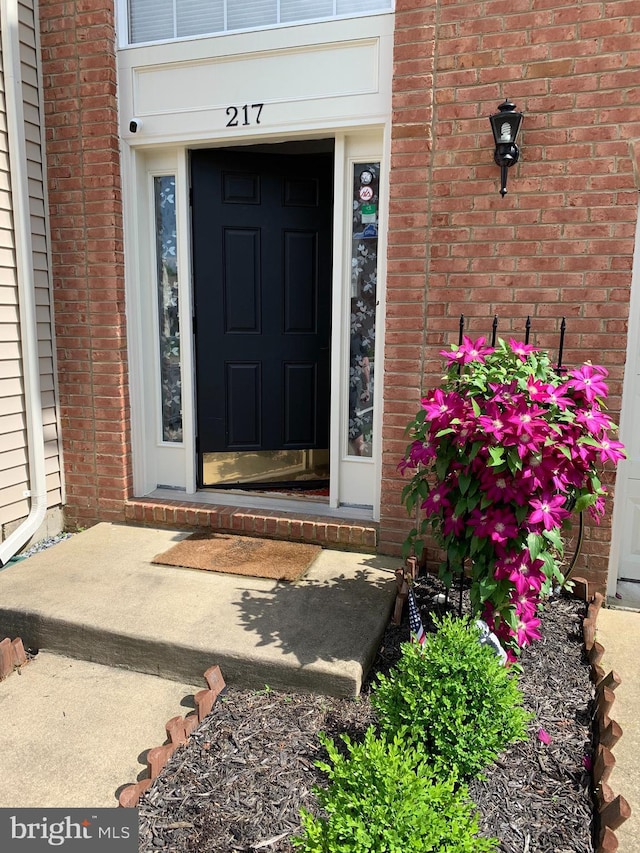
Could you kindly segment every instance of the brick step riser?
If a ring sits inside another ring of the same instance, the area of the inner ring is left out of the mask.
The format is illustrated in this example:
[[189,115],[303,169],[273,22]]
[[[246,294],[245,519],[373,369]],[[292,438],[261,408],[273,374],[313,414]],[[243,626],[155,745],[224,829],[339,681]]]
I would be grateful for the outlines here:
[[183,528],[203,528],[218,532],[228,532],[246,535],[318,544],[324,547],[375,553],[377,545],[378,525],[372,522],[343,520],[334,518],[306,516],[302,517],[236,507],[206,506],[194,503],[139,500],[128,502],[125,508],[126,521],[133,524],[156,525]]

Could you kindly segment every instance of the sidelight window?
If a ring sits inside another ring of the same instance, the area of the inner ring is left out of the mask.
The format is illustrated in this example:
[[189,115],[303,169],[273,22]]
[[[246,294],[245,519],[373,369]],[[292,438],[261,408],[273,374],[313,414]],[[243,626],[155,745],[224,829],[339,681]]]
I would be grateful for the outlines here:
[[355,163],[353,169],[353,206],[351,258],[350,329],[348,440],[349,456],[372,457],[374,394],[376,293],[377,287],[379,195],[380,163]]
[[163,442],[183,442],[181,365],[180,350],[177,251],[175,175],[154,177],[155,220],[157,292],[161,402],[161,437]]

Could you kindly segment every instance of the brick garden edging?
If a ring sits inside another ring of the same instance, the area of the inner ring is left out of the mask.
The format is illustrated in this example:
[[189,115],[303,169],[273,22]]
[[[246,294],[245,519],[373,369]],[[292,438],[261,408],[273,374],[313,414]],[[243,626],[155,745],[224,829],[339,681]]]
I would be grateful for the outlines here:
[[591,665],[591,678],[595,685],[595,702],[594,725],[595,750],[592,771],[592,778],[598,821],[598,845],[595,853],[615,853],[618,849],[618,841],[615,831],[631,814],[630,805],[622,795],[615,795],[608,782],[611,773],[616,762],[612,749],[620,739],[623,733],[622,728],[610,715],[615,699],[615,691],[621,682],[620,676],[613,670],[606,674],[600,663],[606,649],[595,639],[597,617],[604,601],[604,596],[597,592],[589,601],[587,615],[583,621],[583,636],[586,652]]
[[148,789],[174,753],[180,746],[186,744],[191,734],[199,724],[211,710],[218,696],[225,689],[225,683],[219,666],[212,666],[203,674],[209,688],[197,692],[194,697],[197,708],[196,712],[191,712],[184,717],[176,716],[167,721],[165,728],[168,738],[168,742],[148,750],[147,759],[149,777],[127,786],[122,790],[119,796],[119,806],[124,807],[136,807],[143,793]]
[[5,637],[0,643],[0,681],[7,677],[16,669],[24,665],[28,660],[22,641],[19,637],[13,640]]

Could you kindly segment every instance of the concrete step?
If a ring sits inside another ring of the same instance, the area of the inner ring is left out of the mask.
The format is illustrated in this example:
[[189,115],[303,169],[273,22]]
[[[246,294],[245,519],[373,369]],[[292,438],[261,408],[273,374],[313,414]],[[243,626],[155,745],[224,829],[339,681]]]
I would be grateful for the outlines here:
[[101,523],[44,551],[0,571],[0,637],[21,637],[25,646],[188,683],[201,683],[203,672],[213,665],[220,665],[226,684],[252,688],[268,686],[277,689],[317,692],[336,696],[357,694],[384,632],[395,597],[396,559],[343,551],[323,550],[300,582],[282,583],[264,579],[153,565],[151,559],[191,532]]

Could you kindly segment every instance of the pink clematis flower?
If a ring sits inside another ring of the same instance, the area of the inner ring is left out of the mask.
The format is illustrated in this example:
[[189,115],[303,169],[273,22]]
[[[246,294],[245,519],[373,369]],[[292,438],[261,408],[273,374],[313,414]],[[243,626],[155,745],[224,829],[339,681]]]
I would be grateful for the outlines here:
[[453,513],[446,513],[442,523],[442,531],[445,536],[452,534],[457,537],[460,537],[464,533],[465,523],[463,516],[457,516]]
[[604,431],[610,429],[612,423],[609,417],[596,406],[586,410],[579,410],[575,416],[577,422],[585,425],[587,429],[592,435],[597,436]]
[[443,420],[447,422],[453,418],[459,416],[463,406],[462,398],[455,392],[444,393],[441,389],[436,389],[431,395],[422,399],[421,404],[426,413],[428,421],[439,421]]
[[[514,584],[516,592],[520,596],[525,596],[530,595],[532,590],[537,593],[539,592],[546,577],[541,570],[543,563],[541,560],[532,561],[528,550],[524,550],[521,554],[519,558],[514,564],[509,575],[509,580]],[[524,615],[523,609],[518,615]]]
[[442,351],[439,354],[443,356],[451,363],[464,364],[474,361],[485,362],[486,356],[494,352],[494,348],[484,346],[485,342],[484,336],[479,338],[474,342],[466,334],[463,338],[463,343],[452,352]]
[[545,398],[547,384],[537,380],[530,376],[527,381],[527,392],[528,396],[532,402],[540,402]]
[[524,433],[532,437],[544,440],[548,434],[549,430],[549,426],[542,416],[544,414],[544,410],[535,405],[529,407],[523,400],[507,419],[508,423],[513,424],[515,435],[519,437]]
[[515,605],[516,615],[525,614],[528,616],[534,616],[537,610],[538,602],[536,595],[536,591],[529,584],[529,588],[526,592],[520,593],[515,589],[511,592],[510,602]]
[[606,397],[608,393],[608,387],[602,378],[608,375],[608,371],[603,367],[585,363],[579,368],[570,372],[571,379],[566,383],[580,392],[581,391],[584,397],[588,402],[592,402],[598,397]]
[[440,483],[430,491],[426,499],[422,502],[421,507],[427,516],[429,516],[440,513],[446,507],[450,507],[451,504],[447,497],[450,491],[449,486],[445,483]]
[[419,464],[428,465],[431,459],[435,458],[436,454],[436,450],[431,443],[418,440],[415,440],[411,446],[406,466],[414,468]]
[[505,418],[500,407],[494,403],[488,402],[485,408],[485,414],[478,416],[478,422],[484,431],[488,434],[493,436],[497,442],[501,442],[505,432],[509,426],[506,422]]
[[571,514],[562,506],[565,502],[565,495],[543,496],[541,500],[533,499],[529,501],[529,505],[533,508],[527,519],[528,523],[532,526],[543,525],[546,530],[550,530],[561,525],[562,521]]
[[520,558],[520,554],[515,552],[509,552],[501,555],[496,561],[494,571],[494,578],[497,580],[505,580],[509,578]]
[[573,406],[574,404],[573,400],[565,394],[569,388],[568,383],[557,387],[551,384],[548,384],[545,389],[545,394],[541,401],[550,405],[554,405],[563,410]]
[[469,519],[469,523],[474,529],[474,535],[481,538],[490,538],[493,542],[501,544],[512,538],[516,537],[518,533],[518,525],[514,514],[507,508],[493,505],[483,511],[478,509],[473,511]]
[[548,732],[544,728],[539,728],[537,736],[539,741],[545,745],[549,745],[552,741],[552,739]]
[[538,453],[546,441],[546,437],[543,433],[533,434],[533,435],[527,432],[522,432],[520,436],[516,447],[519,457],[524,460],[533,454],[534,455]]
[[522,362],[526,361],[529,354],[535,352],[539,351],[536,347],[517,341],[514,339],[509,339],[509,346],[514,354],[519,357]]
[[496,473],[494,469],[486,466],[480,475],[482,490],[492,502],[515,503],[522,506],[526,503],[526,497],[522,490],[517,487],[510,476],[507,472]]
[[531,641],[541,639],[541,635],[538,629],[540,625],[540,620],[533,616],[528,616],[521,614],[517,622],[515,634],[516,639],[519,646],[523,646],[528,645]]
[[591,519],[597,524],[599,524],[601,519],[604,515],[605,509],[605,505],[604,496],[600,495],[596,500],[595,504],[589,506],[588,509]]
[[597,448],[602,462],[611,461],[615,464],[618,461],[626,458],[626,453],[624,449],[624,445],[620,442],[611,440],[606,438],[601,438],[599,447]]
[[563,463],[564,456],[559,461],[548,453],[544,454],[537,453],[529,456],[526,466],[519,476],[519,483],[522,492],[526,488],[529,493],[554,491],[557,489],[564,490],[562,486],[556,484],[555,477],[561,478],[560,467]]

